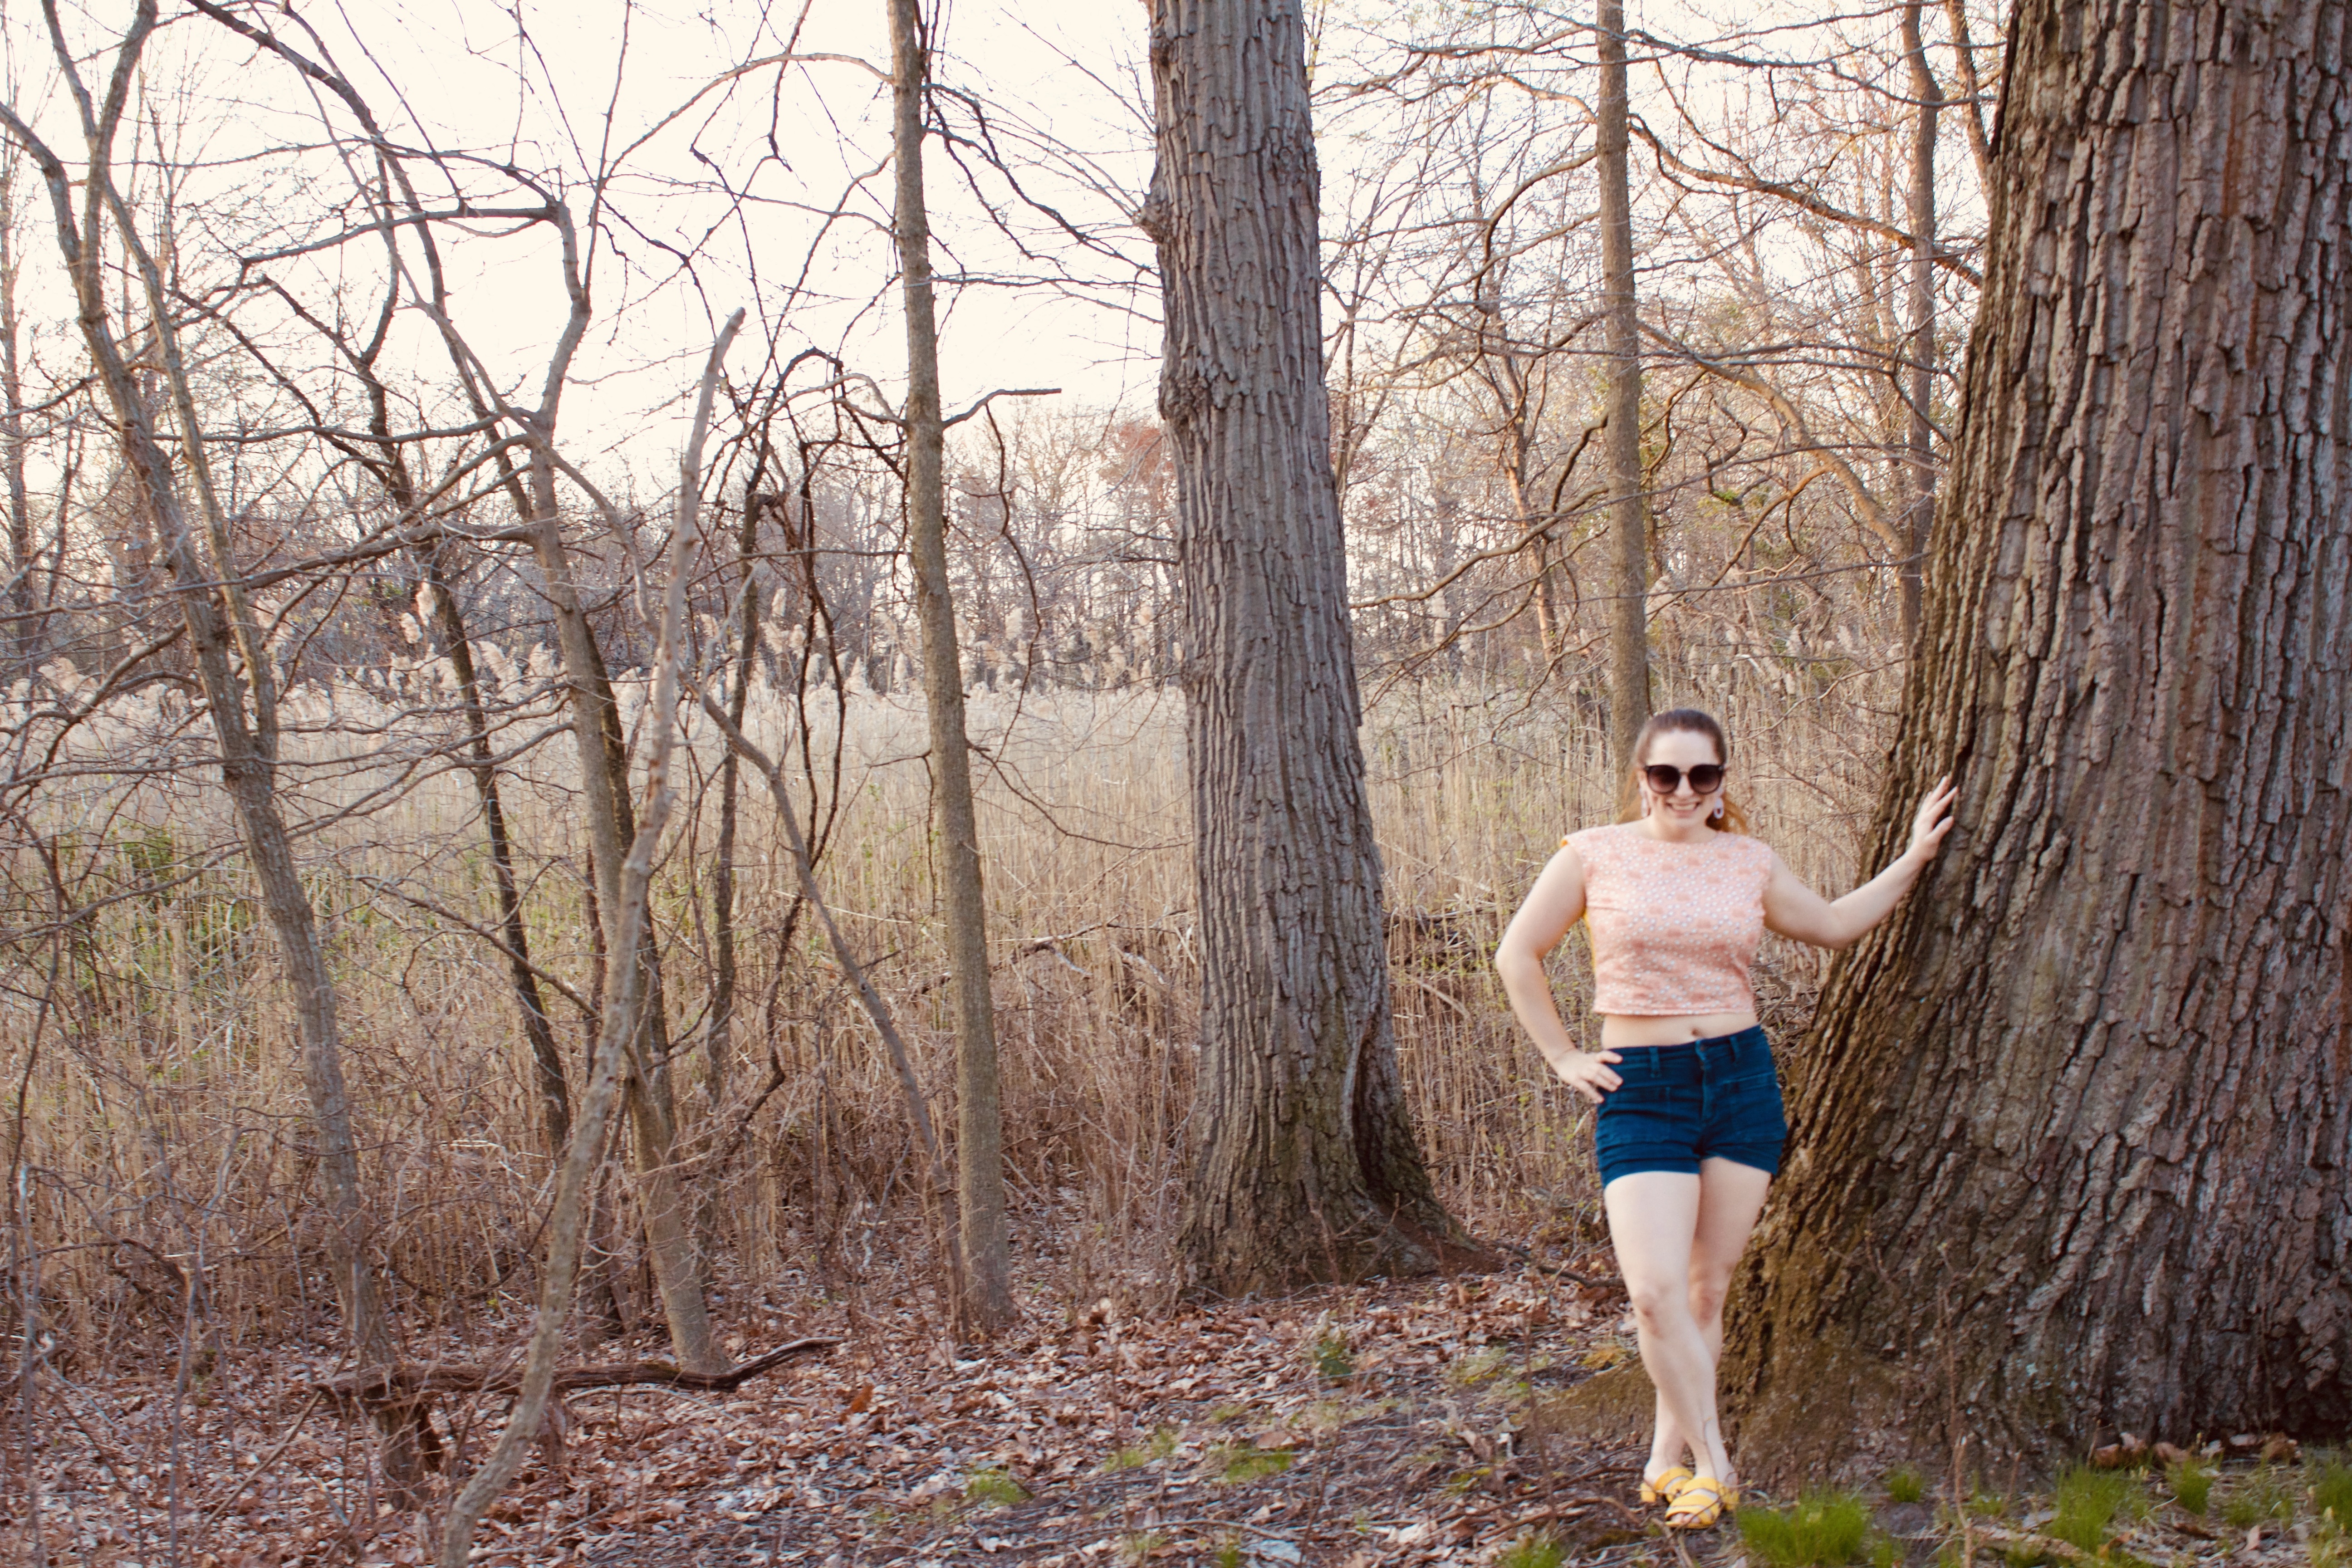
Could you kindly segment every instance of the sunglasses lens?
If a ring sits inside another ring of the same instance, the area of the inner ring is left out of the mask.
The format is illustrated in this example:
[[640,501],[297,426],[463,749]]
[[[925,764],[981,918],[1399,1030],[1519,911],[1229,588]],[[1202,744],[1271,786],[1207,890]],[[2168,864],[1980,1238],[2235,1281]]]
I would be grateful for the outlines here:
[[[1658,795],[1673,795],[1678,790],[1685,775],[1683,770],[1665,764],[1649,764],[1643,770],[1650,786]],[[1719,764],[1700,764],[1689,770],[1686,775],[1695,794],[1706,795],[1721,786],[1726,770]]]

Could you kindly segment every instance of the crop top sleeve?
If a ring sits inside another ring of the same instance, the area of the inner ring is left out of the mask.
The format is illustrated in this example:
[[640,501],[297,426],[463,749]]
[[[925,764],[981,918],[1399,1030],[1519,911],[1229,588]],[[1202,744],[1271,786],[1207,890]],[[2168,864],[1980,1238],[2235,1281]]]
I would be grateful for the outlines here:
[[1584,868],[1586,910],[1595,972],[1594,1011],[1605,1016],[1688,1016],[1753,1011],[1750,967],[1763,934],[1763,896],[1774,865],[1770,848],[1751,837],[1724,833],[1695,845],[1659,840],[1633,822],[1584,830],[1561,840],[1577,850]]

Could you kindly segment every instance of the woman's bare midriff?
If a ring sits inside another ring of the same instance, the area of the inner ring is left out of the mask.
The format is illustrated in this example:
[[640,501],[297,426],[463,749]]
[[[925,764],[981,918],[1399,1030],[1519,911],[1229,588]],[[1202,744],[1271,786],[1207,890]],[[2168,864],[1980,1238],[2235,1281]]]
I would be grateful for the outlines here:
[[1757,1026],[1759,1020],[1752,1011],[1691,1016],[1658,1016],[1612,1015],[1602,1016],[1601,1045],[1606,1049],[1682,1044],[1738,1033]]

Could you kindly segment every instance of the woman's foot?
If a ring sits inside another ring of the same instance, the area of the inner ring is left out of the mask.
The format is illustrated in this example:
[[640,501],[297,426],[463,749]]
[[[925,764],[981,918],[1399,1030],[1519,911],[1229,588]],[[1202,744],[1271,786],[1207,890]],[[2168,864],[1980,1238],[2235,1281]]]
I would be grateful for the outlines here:
[[1713,1476],[1699,1475],[1682,1482],[1672,1496],[1664,1521],[1668,1529],[1690,1531],[1711,1528],[1738,1505],[1737,1489]]
[[1659,1468],[1645,1468],[1640,1492],[1640,1500],[1645,1506],[1671,1502],[1680,1489],[1693,1479],[1693,1472],[1685,1466],[1676,1464]]

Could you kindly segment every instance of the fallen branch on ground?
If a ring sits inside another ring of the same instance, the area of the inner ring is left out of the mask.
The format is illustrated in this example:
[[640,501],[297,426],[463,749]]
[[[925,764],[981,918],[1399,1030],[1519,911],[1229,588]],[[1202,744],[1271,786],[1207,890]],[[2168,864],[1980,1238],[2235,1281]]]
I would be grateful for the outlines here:
[[[520,1365],[487,1366],[452,1363],[434,1365],[404,1365],[365,1374],[352,1373],[314,1386],[342,1408],[406,1404],[441,1394],[518,1392],[522,1380]],[[552,1387],[559,1394],[631,1385],[657,1385],[708,1392],[731,1392],[746,1382],[799,1356],[829,1349],[840,1342],[836,1338],[816,1337],[791,1342],[721,1373],[700,1373],[684,1371],[672,1363],[659,1359],[603,1366],[578,1366],[556,1369]]]
[[1512,1526],[1523,1529],[1538,1523],[1577,1518],[1596,1509],[1612,1510],[1627,1525],[1636,1531],[1646,1531],[1651,1522],[1645,1516],[1636,1513],[1620,1500],[1605,1496],[1585,1496],[1567,1500],[1517,1515],[1511,1521]]

